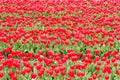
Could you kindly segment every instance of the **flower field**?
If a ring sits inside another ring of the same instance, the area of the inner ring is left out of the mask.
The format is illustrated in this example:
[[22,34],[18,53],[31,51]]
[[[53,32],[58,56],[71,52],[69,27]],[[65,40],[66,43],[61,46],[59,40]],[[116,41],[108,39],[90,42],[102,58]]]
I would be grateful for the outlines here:
[[0,80],[120,80],[120,0],[0,0]]

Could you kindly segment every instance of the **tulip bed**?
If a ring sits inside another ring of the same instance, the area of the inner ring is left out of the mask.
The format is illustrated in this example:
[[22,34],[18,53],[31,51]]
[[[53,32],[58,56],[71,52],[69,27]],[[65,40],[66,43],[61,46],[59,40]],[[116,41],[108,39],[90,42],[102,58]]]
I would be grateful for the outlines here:
[[120,0],[63,0],[65,1],[59,0],[4,0],[0,0],[0,80],[120,80]]

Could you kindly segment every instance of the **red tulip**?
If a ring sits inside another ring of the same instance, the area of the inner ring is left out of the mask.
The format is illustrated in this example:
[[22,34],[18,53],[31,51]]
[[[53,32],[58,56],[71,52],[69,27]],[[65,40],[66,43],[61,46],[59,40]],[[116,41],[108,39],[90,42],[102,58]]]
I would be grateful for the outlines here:
[[74,74],[74,70],[70,69],[68,72],[68,74],[70,77],[74,77],[75,73]]
[[31,76],[31,78],[35,79],[37,76],[35,73],[32,73]]
[[0,72],[0,77],[1,79],[4,75],[4,72]]

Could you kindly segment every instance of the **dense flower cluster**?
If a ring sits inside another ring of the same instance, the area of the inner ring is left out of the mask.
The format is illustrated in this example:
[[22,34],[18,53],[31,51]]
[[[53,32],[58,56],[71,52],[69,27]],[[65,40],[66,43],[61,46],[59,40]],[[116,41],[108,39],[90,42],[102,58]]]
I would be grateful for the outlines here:
[[6,0],[0,0],[0,76],[1,80],[31,80],[31,79],[38,80],[95,80],[118,80],[120,75],[120,0],[63,0]]

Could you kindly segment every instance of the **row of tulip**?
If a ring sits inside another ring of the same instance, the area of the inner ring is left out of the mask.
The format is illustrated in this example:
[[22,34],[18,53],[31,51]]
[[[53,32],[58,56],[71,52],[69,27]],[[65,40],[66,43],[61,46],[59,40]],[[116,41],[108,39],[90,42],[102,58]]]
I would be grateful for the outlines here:
[[64,0],[66,1],[58,0],[4,0],[0,0],[0,76],[1,80],[32,80],[30,79],[37,80],[94,80],[119,80],[120,72],[120,0]]

